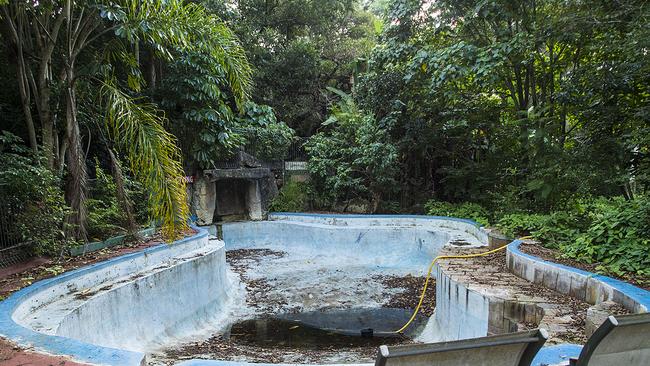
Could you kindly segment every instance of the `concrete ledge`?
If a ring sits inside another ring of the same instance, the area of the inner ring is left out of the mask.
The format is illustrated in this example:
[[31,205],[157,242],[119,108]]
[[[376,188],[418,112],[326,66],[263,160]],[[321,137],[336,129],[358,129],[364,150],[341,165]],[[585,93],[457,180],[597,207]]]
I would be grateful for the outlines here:
[[[129,235],[120,235],[98,242],[93,242],[70,248],[69,253],[72,256],[77,256],[96,251],[107,248],[113,247],[122,244]],[[155,228],[148,228],[139,231],[137,234],[145,238],[149,237],[156,233],[157,229]]]
[[[432,258],[436,256],[443,247],[449,243],[460,242],[468,247],[476,247],[485,246],[485,243],[463,230],[440,225],[443,221],[426,220],[422,225],[387,225],[393,220],[373,218],[373,223],[351,218],[345,225],[340,222],[336,225],[314,221],[292,220],[277,220],[277,216],[272,216],[273,221],[224,223],[221,227],[223,238],[228,249],[263,248],[272,248],[287,251],[305,251],[309,253],[334,251],[345,253],[351,250],[364,255],[358,255],[357,261],[376,268],[410,268],[414,270],[424,272]],[[308,218],[301,215],[302,219]]]
[[472,220],[468,219],[438,216],[420,215],[366,214],[326,214],[304,213],[280,212],[273,212],[268,214],[268,219],[274,221],[288,221],[326,224],[336,226],[416,226],[431,225],[464,231],[477,238],[478,241],[487,245],[488,241],[488,234],[481,225]]
[[508,245],[506,264],[509,270],[516,275],[529,281],[543,285],[558,292],[570,295],[591,304],[596,304],[606,301],[612,301],[617,303],[634,313],[648,312],[650,308],[650,292],[625,282],[560,264],[547,261],[540,258],[522,252],[519,247],[523,242],[516,240]]
[[203,240],[207,241],[207,231],[199,228],[194,228],[199,231],[196,235],[177,241],[170,245],[164,244],[146,249],[140,252],[132,253],[65,273],[59,276],[43,280],[14,293],[7,299],[0,303],[0,335],[13,341],[24,347],[33,347],[39,351],[60,355],[65,355],[82,362],[104,365],[140,365],[145,357],[144,353],[109,347],[100,346],[76,339],[38,332],[18,322],[14,318],[16,310],[22,307],[38,304],[38,299],[45,299],[49,297],[60,297],[61,291],[70,290],[66,286],[74,283],[97,284],[104,278],[118,267],[131,268],[138,263],[146,263],[151,265],[151,260],[168,257],[172,253],[185,248],[193,247]]

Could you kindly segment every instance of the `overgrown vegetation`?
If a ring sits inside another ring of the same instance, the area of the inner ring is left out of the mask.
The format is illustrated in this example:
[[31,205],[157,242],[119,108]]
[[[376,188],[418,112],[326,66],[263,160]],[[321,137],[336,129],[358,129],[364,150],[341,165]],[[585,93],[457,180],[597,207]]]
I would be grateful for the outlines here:
[[389,143],[386,131],[378,125],[373,115],[358,108],[350,96],[340,91],[331,89],[341,95],[341,101],[333,107],[331,116],[323,123],[334,127],[325,132],[321,132],[311,137],[306,146],[310,158],[308,167],[313,180],[313,184],[322,199],[334,206],[341,202],[348,202],[354,199],[365,199],[371,202],[371,212],[377,212],[382,195],[396,190],[397,158],[397,150]]
[[302,212],[308,209],[310,204],[309,199],[310,195],[309,194],[310,188],[307,183],[294,181],[290,181],[283,186],[278,195],[272,202],[269,208],[271,211],[280,212]]
[[[414,211],[424,201],[427,214],[472,218],[484,224],[495,224],[511,236],[529,234],[574,259],[599,264],[602,272],[648,276],[650,248],[647,238],[647,197],[650,184],[650,59],[646,55],[650,40],[650,9],[644,1],[587,2],[486,0],[425,2],[410,0],[394,0],[386,2],[382,18],[384,27],[360,74],[356,75],[351,103],[362,116],[369,116],[380,131],[384,156],[366,160],[344,157],[340,152],[355,146],[345,125],[324,122],[317,136],[318,146],[310,150],[313,186],[332,201],[346,199],[346,192],[363,192],[374,185],[383,187],[372,200],[393,208],[398,201],[401,211]],[[348,180],[335,169],[357,172],[372,168],[383,157],[396,167],[396,171],[379,175],[397,180],[388,185],[369,175],[369,180]],[[339,196],[329,193],[336,184],[342,185]],[[344,170],[347,160],[361,164]],[[335,107],[330,114],[336,119],[339,112]],[[397,199],[391,189],[396,187],[400,193]]]
[[63,192],[60,187],[59,179],[48,169],[39,163],[38,158],[33,156],[22,144],[22,139],[5,131],[0,136],[0,194],[2,201],[0,207],[3,211],[2,215],[6,218],[15,217],[14,225],[7,228],[6,237],[13,237],[19,242],[28,243],[28,247],[34,254],[41,255],[59,256],[70,242],[64,235],[64,219],[69,210],[65,203]]
[[546,246],[560,251],[563,256],[584,262],[597,264],[597,270],[607,274],[611,274],[622,277],[633,274],[639,281],[647,281],[650,276],[649,236],[650,232],[650,200],[643,196],[631,201],[627,201],[621,197],[605,198],[585,198],[569,202],[564,208],[547,213],[516,212],[504,214],[492,213],[478,204],[472,203],[453,204],[448,202],[430,201],[425,205],[428,214],[472,219],[485,226],[491,222],[503,233],[512,238],[530,235]]
[[[348,0],[138,1],[0,1],[1,35],[0,70],[0,116],[2,128],[23,139],[4,133],[2,180],[10,201],[24,206],[23,226],[42,253],[55,253],[68,242],[104,236],[115,231],[130,231],[143,222],[143,203],[150,218],[162,222],[167,238],[174,238],[186,228],[188,213],[183,175],[198,175],[244,147],[262,160],[282,161],[296,136],[307,137],[309,184],[287,183],[271,207],[276,210],[353,210],[371,212],[421,213],[469,218],[498,227],[510,236],[530,234],[569,257],[599,264],[602,272],[648,276],[650,245],[648,241],[650,164],[650,8],[645,1],[480,0]],[[130,176],[140,183],[145,194],[135,199]]]
[[[81,240],[87,240],[88,216],[87,197],[88,191],[87,159],[90,149],[105,149],[112,157],[123,158],[132,175],[147,188],[150,215],[161,222],[165,237],[172,240],[186,229],[189,215],[180,150],[175,137],[164,126],[168,123],[158,105],[150,98],[165,66],[183,63],[192,75],[189,82],[195,89],[177,97],[174,109],[189,101],[207,102],[206,94],[213,99],[218,97],[228,101],[228,107],[240,109],[248,99],[251,86],[251,68],[237,38],[224,22],[200,4],[181,0],[149,1],[27,1],[11,0],[0,4],[3,85],[9,85],[21,97],[10,101],[19,104],[24,127],[15,132],[24,134],[33,154],[44,157],[44,166],[63,180],[66,202],[71,209],[66,218],[66,235]],[[202,120],[213,111],[208,104],[208,113],[199,114]],[[187,106],[190,116],[198,111]],[[118,188],[118,199],[125,192]],[[212,103],[222,108],[225,103]],[[101,139],[103,144],[90,144]],[[195,126],[186,127],[196,131]]]
[[428,215],[438,216],[442,216],[471,219],[484,226],[489,226],[490,224],[489,218],[490,216],[489,212],[478,204],[466,202],[458,204],[432,200],[425,203],[425,210]]

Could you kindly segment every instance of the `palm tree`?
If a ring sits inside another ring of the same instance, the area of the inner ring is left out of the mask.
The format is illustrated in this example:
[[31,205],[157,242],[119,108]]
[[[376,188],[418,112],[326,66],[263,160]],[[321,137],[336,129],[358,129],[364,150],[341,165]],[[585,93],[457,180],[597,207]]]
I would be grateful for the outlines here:
[[[118,150],[122,150],[128,161],[127,165],[149,192],[152,218],[163,222],[163,232],[170,239],[187,227],[188,211],[180,154],[174,137],[164,129],[165,118],[157,108],[141,97],[133,96],[141,91],[144,83],[139,64],[140,46],[147,47],[160,59],[171,59],[177,52],[199,52],[207,56],[226,76],[229,87],[238,106],[243,106],[251,86],[251,69],[235,35],[221,20],[207,13],[202,6],[180,0],[63,0],[37,1],[11,0],[0,7],[6,36],[2,38],[20,51],[25,67],[18,71],[19,84],[24,86],[25,99],[23,103],[26,120],[32,120],[30,98],[39,99],[50,94],[48,83],[33,82],[35,74],[53,76],[55,66],[62,76],[63,96],[65,103],[65,137],[58,148],[44,137],[45,152],[50,161],[64,161],[67,170],[66,199],[73,211],[68,220],[76,238],[85,239],[86,216],[85,203],[86,182],[85,157],[81,142],[77,91],[80,80],[93,85],[104,119],[100,126]],[[49,52],[31,53],[34,62],[28,61],[25,52],[35,40],[47,45]],[[50,102],[36,102],[43,131],[51,130],[51,115],[43,115],[41,106]],[[96,62],[95,66],[81,71],[77,64],[81,56]]]

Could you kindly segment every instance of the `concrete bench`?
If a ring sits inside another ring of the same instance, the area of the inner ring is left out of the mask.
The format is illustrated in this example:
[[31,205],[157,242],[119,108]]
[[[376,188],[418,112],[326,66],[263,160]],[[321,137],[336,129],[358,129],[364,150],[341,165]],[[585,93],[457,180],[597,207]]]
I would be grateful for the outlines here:
[[502,366],[529,366],[539,350],[547,340],[548,334],[543,328],[529,331],[447,342],[396,346],[389,347],[384,345],[380,346],[375,366],[491,366],[497,365]]
[[650,365],[650,313],[643,313],[619,316],[610,316],[594,333],[583,347],[578,359],[572,359],[570,365],[575,366],[609,366],[614,365],[637,366],[645,366]]

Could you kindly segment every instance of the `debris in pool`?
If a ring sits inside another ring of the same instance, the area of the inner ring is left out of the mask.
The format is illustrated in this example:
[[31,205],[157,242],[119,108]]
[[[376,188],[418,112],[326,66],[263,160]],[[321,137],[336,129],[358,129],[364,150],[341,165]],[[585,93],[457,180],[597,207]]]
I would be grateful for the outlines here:
[[454,240],[450,242],[451,245],[456,246],[468,246],[472,244],[464,240],[460,240],[460,239],[458,240]]
[[[376,275],[372,277],[372,280],[381,282],[386,287],[392,289],[401,289],[402,291],[386,293],[386,301],[383,306],[390,308],[415,308],[419,301],[421,292],[426,278],[418,276],[409,275],[404,276],[386,275]],[[432,316],[436,306],[436,298],[435,293],[436,289],[435,280],[432,276],[430,280],[426,295],[421,308],[420,313],[427,316]]]
[[253,345],[263,348],[273,348],[278,347],[300,349],[317,349],[322,346],[331,347],[376,347],[383,344],[391,344],[400,343],[404,340],[398,333],[393,336],[374,337],[368,336],[342,334],[331,330],[320,329],[305,325],[299,325],[294,321],[272,318],[246,320],[233,325],[228,339],[232,342]]
[[[383,344],[393,344],[402,343],[410,338],[393,331],[398,328],[409,318],[412,310],[404,309],[377,308],[379,309],[356,309],[325,311],[319,311],[291,314],[281,314],[271,317],[243,320],[232,325],[229,333],[225,334],[225,338],[233,343],[253,345],[263,348],[282,347],[300,349],[318,349],[322,347],[335,348],[376,347]],[[408,335],[416,335],[426,323],[427,317],[417,317],[413,331]]]

